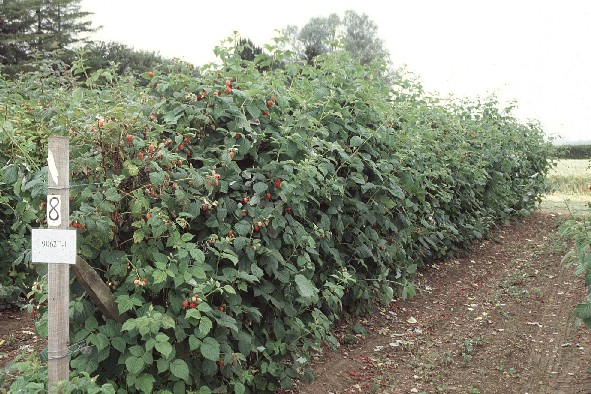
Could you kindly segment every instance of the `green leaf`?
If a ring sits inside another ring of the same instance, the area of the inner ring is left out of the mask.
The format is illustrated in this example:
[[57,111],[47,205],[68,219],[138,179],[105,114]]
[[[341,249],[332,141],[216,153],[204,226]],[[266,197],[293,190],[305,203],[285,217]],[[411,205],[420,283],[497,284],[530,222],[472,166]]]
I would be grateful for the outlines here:
[[252,263],[250,268],[252,273],[255,277],[260,278],[264,275],[264,271],[255,263]]
[[189,233],[184,233],[183,235],[182,233],[181,239],[183,242],[187,242],[191,241],[194,237],[194,235]]
[[218,361],[220,357],[220,345],[215,338],[207,337],[203,339],[200,347],[200,351],[203,356],[207,359],[213,361]]
[[123,295],[117,296],[116,301],[118,305],[118,309],[120,314],[122,314],[130,310],[135,306],[142,306],[142,302],[138,299],[134,297],[130,297],[129,295],[125,294]]
[[312,297],[316,295],[318,291],[311,281],[301,274],[297,274],[294,279],[296,283],[298,292],[302,297],[307,298]]
[[155,271],[154,269],[153,276],[154,280],[153,283],[156,284],[161,283],[166,281],[167,277],[168,276],[166,272],[158,269],[156,269]]
[[187,392],[185,382],[181,380],[178,380],[174,385],[172,390],[172,394],[186,394]]
[[266,183],[262,182],[258,182],[253,185],[253,189],[255,193],[260,194],[264,193],[268,188],[268,186]]
[[201,346],[201,342],[198,338],[193,335],[189,336],[189,347],[191,351],[192,351],[200,347]]
[[83,99],[85,90],[80,87],[78,87],[73,90],[71,94],[72,100],[72,104],[74,104],[74,106],[80,106]]
[[156,341],[159,342],[168,342],[170,341],[170,337],[167,335],[163,333],[158,333],[155,338]]
[[213,326],[212,322],[208,317],[204,316],[203,316],[200,321],[199,326],[199,332],[201,337],[205,337],[211,330]]
[[132,161],[128,160],[124,162],[124,166],[125,168],[128,172],[130,176],[137,176],[139,173],[139,167],[131,162]]
[[131,212],[136,215],[139,215],[148,210],[149,206],[149,203],[147,199],[143,195],[138,195],[137,193],[133,193],[133,199],[131,199],[130,204]]
[[153,387],[155,382],[155,378],[147,373],[143,373],[135,379],[135,387],[142,391],[144,393],[149,394],[153,392]]
[[235,382],[234,385],[234,393],[237,394],[243,394],[246,392],[246,388],[243,383],[239,382]]
[[251,240],[248,238],[243,236],[239,236],[234,239],[234,247],[237,249],[242,249],[248,244],[250,244]]
[[202,267],[194,266],[192,268],[191,266],[188,272],[193,278],[200,279],[205,279],[208,277]]
[[2,183],[6,184],[11,185],[15,184],[18,178],[18,169],[16,165],[9,165],[5,167],[4,166],[2,173]]
[[224,252],[220,253],[220,258],[224,258],[230,260],[233,264],[237,264],[238,262],[238,258],[232,251],[228,250],[227,250]]
[[162,358],[159,358],[157,361],[157,367],[158,373],[162,373],[168,370],[170,365],[170,363],[166,360]]
[[130,319],[126,321],[125,322],[120,330],[123,331],[129,331],[135,329],[137,326],[136,320],[134,319]]
[[84,325],[85,329],[89,331],[93,331],[97,329],[98,327],[98,322],[94,316],[90,316],[85,322]]
[[591,304],[587,303],[580,303],[575,306],[574,311],[574,315],[582,320],[589,319],[591,316]]
[[199,264],[203,264],[205,261],[205,256],[204,252],[201,249],[195,248],[191,249],[190,248],[189,252],[191,256],[195,261],[195,263]]
[[286,153],[289,158],[295,158],[298,154],[299,150],[299,146],[293,141],[287,141],[287,142],[284,146]]
[[134,356],[130,356],[126,358],[125,364],[128,372],[132,374],[137,374],[142,371],[145,365],[144,361],[142,358]]
[[224,291],[230,294],[236,294],[236,293],[235,289],[232,286],[228,285],[224,285],[222,288]]
[[161,320],[161,324],[163,328],[175,328],[176,324],[174,320],[171,316],[164,316]]
[[93,343],[96,347],[99,352],[100,351],[105,348],[109,346],[109,340],[103,333],[99,333],[94,336],[94,340],[90,342]]
[[209,306],[207,302],[202,302],[198,304],[197,310],[201,312],[207,313],[211,311],[212,310],[210,306]]
[[202,386],[196,394],[212,394],[211,390],[210,388],[206,386]]
[[167,342],[157,342],[155,346],[156,350],[166,357],[167,357],[171,354],[173,349],[171,344]]
[[167,174],[163,171],[159,171],[157,172],[151,172],[149,175],[150,182],[155,186],[157,187],[164,183],[165,179],[165,174]]
[[119,201],[121,198],[121,197],[116,188],[112,187],[109,187],[105,192],[105,197],[108,201],[115,202]]
[[167,231],[167,227],[163,220],[159,217],[155,216],[152,216],[149,220],[148,222],[151,226],[152,235],[155,237],[159,237]]
[[262,113],[258,106],[253,103],[250,103],[246,105],[246,109],[253,119],[257,119],[260,117]]
[[393,300],[394,296],[394,292],[393,288],[389,286],[385,286],[385,288],[383,288],[383,291],[380,296],[380,299],[383,305],[387,305]]
[[252,227],[252,225],[248,222],[244,220],[241,220],[234,225],[234,227],[239,236],[245,236],[251,233]]
[[176,124],[183,114],[183,109],[181,106],[177,106],[172,110],[167,112],[164,116],[164,122],[168,124]]
[[350,140],[349,146],[350,145],[351,147],[355,147],[359,146],[363,143],[363,139],[361,137],[357,136],[353,136]]
[[361,175],[357,173],[352,173],[349,175],[349,179],[353,180],[356,183],[361,185],[365,184],[365,181]]
[[146,351],[151,351],[154,347],[157,342],[154,338],[150,338],[146,341],[145,346]]
[[145,236],[145,233],[141,230],[136,230],[133,235],[133,239],[134,243],[139,243],[144,240]]
[[117,337],[113,337],[111,340],[111,343],[112,347],[121,353],[123,353],[125,351],[126,347],[126,342],[122,337],[118,336]]
[[192,318],[197,320],[201,319],[201,314],[198,309],[189,309],[185,314],[185,319],[188,320]]
[[401,296],[403,300],[405,300],[409,298],[413,298],[415,294],[415,288],[414,283],[406,279],[405,278],[403,285],[402,293]]
[[221,326],[229,328],[234,332],[238,332],[239,330],[236,324],[236,320],[230,316],[226,314],[222,314],[222,316],[217,319],[217,323]]
[[189,380],[189,369],[185,361],[180,359],[175,359],[170,365],[170,370],[172,374],[176,377],[184,380],[187,381]]
[[13,133],[14,129],[14,128],[11,122],[9,121],[5,121],[2,125],[2,127],[6,133]]
[[132,355],[137,357],[141,357],[146,351],[147,350],[143,347],[139,345],[135,345],[131,347],[130,346],[129,350]]

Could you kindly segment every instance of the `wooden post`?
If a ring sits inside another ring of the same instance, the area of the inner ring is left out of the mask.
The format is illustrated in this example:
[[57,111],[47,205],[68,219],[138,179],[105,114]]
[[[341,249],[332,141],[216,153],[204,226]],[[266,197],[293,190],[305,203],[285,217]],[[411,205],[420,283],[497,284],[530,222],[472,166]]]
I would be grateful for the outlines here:
[[[49,387],[60,381],[69,380],[69,363],[70,359],[69,340],[69,264],[65,263],[48,264],[48,375]],[[69,139],[64,137],[50,137],[48,141],[48,188],[47,211],[47,222],[49,228],[67,229],[69,225]]]

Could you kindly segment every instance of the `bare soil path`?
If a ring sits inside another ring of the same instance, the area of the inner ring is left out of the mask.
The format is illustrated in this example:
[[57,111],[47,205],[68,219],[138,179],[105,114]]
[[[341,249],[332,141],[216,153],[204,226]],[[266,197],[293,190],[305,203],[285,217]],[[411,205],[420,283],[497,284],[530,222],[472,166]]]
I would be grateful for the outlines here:
[[560,262],[567,248],[556,229],[567,215],[542,211],[494,232],[493,239],[476,244],[467,256],[426,268],[417,279],[420,292],[413,300],[394,302],[363,322],[367,334],[355,334],[351,328],[344,328],[341,338],[344,343],[338,351],[327,351],[315,361],[316,380],[311,384],[300,383],[294,393],[304,394],[353,393],[535,393],[591,393],[591,356],[590,331],[576,325],[572,313],[574,306],[584,298],[584,283]]
[[34,350],[38,351],[45,346],[45,340],[39,337],[35,331],[35,320],[28,312],[15,309],[0,309],[0,370],[9,362],[24,351],[30,350]]

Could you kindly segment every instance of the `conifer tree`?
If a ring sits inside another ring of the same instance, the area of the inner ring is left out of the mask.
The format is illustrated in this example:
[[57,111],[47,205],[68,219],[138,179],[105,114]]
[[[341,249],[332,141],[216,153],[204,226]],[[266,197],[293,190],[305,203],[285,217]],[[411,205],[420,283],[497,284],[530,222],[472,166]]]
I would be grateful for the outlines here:
[[81,0],[39,0],[38,7],[35,12],[37,17],[37,34],[39,38],[38,47],[39,51],[49,51],[57,49],[64,49],[75,43],[87,41],[82,34],[97,31],[92,26],[92,22],[86,20],[92,13],[81,11],[80,6]]
[[0,0],[0,64],[10,67],[9,73],[19,70],[17,66],[30,60],[34,53],[45,55],[54,51],[70,48],[72,44],[87,41],[83,34],[92,32],[96,30],[88,19],[91,13],[82,11],[80,6],[81,0]]
[[36,5],[37,0],[0,0],[0,64],[5,65],[12,65],[17,64],[27,59],[32,45],[35,38],[31,33],[34,31],[35,19],[32,11]]

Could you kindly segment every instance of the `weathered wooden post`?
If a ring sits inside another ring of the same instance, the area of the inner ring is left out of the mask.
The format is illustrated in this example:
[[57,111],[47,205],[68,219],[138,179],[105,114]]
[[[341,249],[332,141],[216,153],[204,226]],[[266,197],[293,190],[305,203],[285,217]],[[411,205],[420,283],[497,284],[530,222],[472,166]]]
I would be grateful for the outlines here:
[[69,340],[69,264],[75,264],[76,258],[76,230],[67,230],[69,225],[69,139],[62,137],[50,137],[48,143],[48,175],[47,218],[48,229],[39,229],[33,230],[32,243],[32,261],[48,263],[48,375],[49,387],[60,381],[69,380],[69,363],[70,359]]
[[[69,346],[69,264],[63,262],[48,265],[48,310],[49,314],[48,329],[48,365],[49,385],[69,379],[69,363],[70,359]],[[69,225],[69,140],[65,138],[59,138],[51,137],[48,142],[48,187],[47,218],[48,226],[60,229],[67,229]]]

